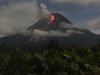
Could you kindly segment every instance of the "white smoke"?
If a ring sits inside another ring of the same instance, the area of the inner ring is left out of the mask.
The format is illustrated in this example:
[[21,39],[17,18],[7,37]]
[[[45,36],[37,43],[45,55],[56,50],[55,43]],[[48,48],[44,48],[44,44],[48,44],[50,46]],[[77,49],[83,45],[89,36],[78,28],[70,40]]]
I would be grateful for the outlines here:
[[51,12],[50,12],[45,4],[41,3],[40,6],[40,10],[39,8],[40,12],[40,16],[44,17],[48,17],[49,16]]
[[21,33],[22,32],[28,27],[34,23],[40,18],[36,17],[38,16],[38,8],[37,4],[35,0],[33,1],[23,0],[22,2],[18,2],[10,0],[9,1],[7,7],[5,4],[1,6],[0,7],[0,35],[4,36],[2,35],[8,35],[17,33]]
[[[21,33],[27,29],[27,28],[33,24],[40,18],[39,15],[39,14],[43,16],[41,17],[48,17],[49,14],[50,16],[50,12],[45,4],[41,3],[40,5],[40,9],[39,9],[35,0],[33,1],[25,1],[25,3],[24,0],[22,0],[24,1],[20,3],[13,2],[11,1],[8,6],[5,6],[1,7],[0,12],[0,36],[8,35],[17,33]],[[65,23],[61,23],[61,27],[65,29],[69,29],[65,31],[67,32],[61,32],[60,30],[54,31],[49,31],[49,32],[41,30],[37,30],[37,29],[33,31],[33,35],[46,36],[69,36],[73,34],[84,34],[80,31],[76,29],[78,28],[74,25],[69,25]],[[41,10],[40,11],[40,12],[37,11]]]
[[[9,4],[5,5],[7,4],[2,4],[4,5],[0,6],[0,37],[14,34],[18,33],[22,33],[25,32],[28,27],[32,25],[42,17],[42,18],[44,17],[48,17],[50,14],[50,12],[45,4],[41,3],[39,8],[37,5],[37,2],[34,0],[33,1],[31,0],[27,1],[29,0],[19,0],[21,1],[14,0],[10,0],[6,2]],[[39,34],[43,34],[42,32]],[[27,34],[26,32],[25,35]]]

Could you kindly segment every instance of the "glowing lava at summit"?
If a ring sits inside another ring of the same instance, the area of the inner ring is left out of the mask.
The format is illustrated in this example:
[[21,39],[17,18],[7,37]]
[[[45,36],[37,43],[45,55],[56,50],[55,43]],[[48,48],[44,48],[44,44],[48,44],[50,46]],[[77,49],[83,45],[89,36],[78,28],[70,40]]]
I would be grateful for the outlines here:
[[49,18],[49,23],[48,24],[52,23],[55,19],[55,16],[54,15],[50,15]]

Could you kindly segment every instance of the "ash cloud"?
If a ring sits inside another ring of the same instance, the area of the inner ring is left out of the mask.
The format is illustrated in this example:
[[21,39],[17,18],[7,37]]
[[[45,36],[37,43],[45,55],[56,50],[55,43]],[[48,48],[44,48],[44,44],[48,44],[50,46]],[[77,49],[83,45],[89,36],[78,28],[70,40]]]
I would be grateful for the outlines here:
[[17,33],[21,33],[26,30],[26,28],[30,26],[30,25],[34,23],[39,19],[38,14],[38,8],[37,4],[35,0],[34,1],[30,0],[31,1],[25,0],[21,0],[23,1],[19,0],[22,2],[16,2],[16,0],[12,1],[13,0],[9,0],[8,3],[8,5],[5,5],[5,3],[1,6],[0,7],[0,35],[4,36],[2,35],[8,35]]
[[40,6],[39,13],[40,11],[40,15],[43,19],[43,17],[47,18],[50,14],[52,12],[50,12],[45,4],[41,3]]
[[[41,16],[41,18],[45,17],[49,17],[47,16],[50,15],[50,12],[45,4],[41,3],[39,8],[37,5],[37,2],[34,0],[35,1],[29,0],[31,1],[23,0],[21,1],[23,2],[18,2],[10,0],[9,0],[8,4],[9,2],[8,6],[5,5],[1,6],[0,11],[0,36],[9,35],[18,33],[22,33],[23,32],[30,26],[40,19]],[[83,32],[81,32],[81,28],[74,25],[72,26],[73,25],[69,25],[65,23],[61,23],[61,27],[65,29],[66,29],[66,33],[65,31],[64,33],[59,30],[55,31],[48,31],[50,32],[35,29],[33,32],[33,35],[40,36],[71,36],[73,34],[83,34]],[[90,25],[90,26],[94,28],[94,27]],[[76,29],[79,28],[79,30]]]
[[[37,0],[13,0],[5,1],[7,0],[3,1],[2,0],[2,5],[0,7],[0,36],[4,36],[11,35],[13,34],[26,32],[26,29],[30,26],[36,22],[41,18],[45,17],[49,17],[47,16],[50,15],[50,12],[45,4],[41,3],[40,6],[40,8],[38,5],[36,1]],[[25,34],[26,36],[26,33]]]

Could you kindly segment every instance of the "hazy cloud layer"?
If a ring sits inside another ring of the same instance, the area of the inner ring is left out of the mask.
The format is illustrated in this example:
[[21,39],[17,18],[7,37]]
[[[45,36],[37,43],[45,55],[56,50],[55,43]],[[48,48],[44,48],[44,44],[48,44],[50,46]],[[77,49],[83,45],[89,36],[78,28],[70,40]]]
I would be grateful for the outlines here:
[[62,3],[69,2],[76,3],[80,3],[85,4],[83,3],[87,4],[92,3],[96,3],[100,2],[100,0],[50,0],[51,2],[58,3]]
[[59,30],[55,31],[51,31],[47,32],[48,31],[38,30],[37,29],[33,31],[33,35],[38,36],[45,36],[58,37],[58,36],[61,37],[67,36],[65,37],[72,36],[74,34],[83,34],[83,32],[74,30],[69,30],[65,32],[60,32]]
[[100,17],[95,19],[94,19],[89,22],[88,24],[88,28],[92,31],[98,34],[100,34]]
[[59,36],[61,37],[66,36],[66,37],[71,36],[74,34],[83,34],[84,33],[81,28],[75,27],[77,26],[70,25],[65,23],[64,25],[66,26],[62,26],[66,29],[63,33],[59,28],[58,30],[54,30],[46,31],[39,29],[34,29],[32,33],[33,36],[50,36],[54,37]]
[[21,2],[13,2],[12,4],[12,0],[9,0],[8,4],[9,3],[6,7],[6,5],[1,6],[0,9],[0,34],[3,35],[15,33],[23,32],[26,28],[34,23],[38,20],[38,15],[37,12],[38,14],[38,9],[37,4],[35,0],[31,1],[27,1],[29,0],[25,1],[24,0]]

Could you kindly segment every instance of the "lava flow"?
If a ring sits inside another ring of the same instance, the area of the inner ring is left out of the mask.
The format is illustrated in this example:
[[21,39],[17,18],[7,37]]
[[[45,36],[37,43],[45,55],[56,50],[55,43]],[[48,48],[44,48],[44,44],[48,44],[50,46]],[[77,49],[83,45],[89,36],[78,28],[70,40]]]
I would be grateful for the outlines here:
[[50,15],[49,17],[49,21],[48,24],[52,23],[55,19],[55,16],[54,15]]

